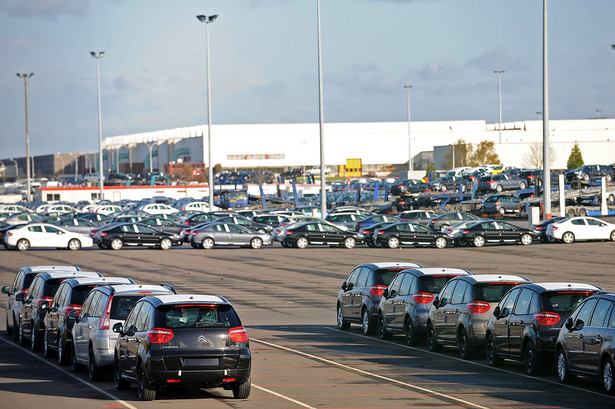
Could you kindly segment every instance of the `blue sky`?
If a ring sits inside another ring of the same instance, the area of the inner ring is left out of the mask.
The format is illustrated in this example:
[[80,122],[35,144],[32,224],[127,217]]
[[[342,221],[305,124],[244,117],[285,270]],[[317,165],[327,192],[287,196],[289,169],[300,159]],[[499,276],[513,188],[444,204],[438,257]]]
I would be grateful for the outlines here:
[[[0,0],[0,158],[25,155],[24,88],[16,73],[36,73],[28,82],[28,94],[31,153],[35,155],[98,150],[96,78],[96,64],[89,51],[106,51],[101,63],[103,137],[202,124],[206,123],[205,25],[197,21],[196,14],[220,15],[210,26],[212,118],[213,124],[286,123],[318,122],[316,0],[182,0],[173,2],[158,0]],[[542,109],[542,0],[321,0],[321,10],[325,122],[354,122],[405,121],[407,117],[407,95],[403,85],[410,84],[413,121],[474,120],[498,121],[497,75],[492,71],[502,69],[503,121],[535,120]],[[615,0],[550,0],[549,9],[550,118],[573,119],[615,116],[615,25]]]

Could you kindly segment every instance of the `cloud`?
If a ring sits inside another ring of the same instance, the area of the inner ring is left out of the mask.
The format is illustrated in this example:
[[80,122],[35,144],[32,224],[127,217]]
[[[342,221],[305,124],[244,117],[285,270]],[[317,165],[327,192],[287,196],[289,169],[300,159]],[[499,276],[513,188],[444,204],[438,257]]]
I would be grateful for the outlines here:
[[61,16],[73,16],[82,17],[87,15],[90,5],[90,0],[2,0],[0,3],[0,13],[5,13],[10,16],[29,17],[42,17],[50,19],[55,19]]
[[468,68],[472,68],[484,71],[492,71],[496,69],[501,69],[519,71],[527,71],[527,66],[519,60],[513,59],[508,48],[503,46],[496,46],[476,57],[469,60],[466,65]]
[[432,61],[422,68],[417,74],[418,78],[422,80],[428,81],[454,79],[458,79],[464,76],[464,70],[456,64],[445,61],[442,62],[438,61]]

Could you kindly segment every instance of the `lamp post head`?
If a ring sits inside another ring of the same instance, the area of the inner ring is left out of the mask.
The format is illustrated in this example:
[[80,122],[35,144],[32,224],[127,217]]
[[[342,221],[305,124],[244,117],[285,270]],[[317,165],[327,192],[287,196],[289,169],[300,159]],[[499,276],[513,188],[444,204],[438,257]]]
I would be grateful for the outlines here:
[[495,70],[494,73],[500,74],[505,73],[505,70]]
[[22,73],[17,73],[16,75],[21,78],[25,78],[24,79],[32,77],[35,74],[33,73],[28,73],[30,74]]
[[210,23],[216,20],[218,16],[219,15],[204,16],[206,15],[196,15],[197,19],[201,22],[208,23]]
[[102,58],[104,55],[104,51],[100,51],[98,54],[98,56],[95,52],[91,51],[90,53],[92,57],[97,58],[95,59],[99,59]]
[[412,88],[412,85],[404,85],[404,89],[405,88],[409,89]]

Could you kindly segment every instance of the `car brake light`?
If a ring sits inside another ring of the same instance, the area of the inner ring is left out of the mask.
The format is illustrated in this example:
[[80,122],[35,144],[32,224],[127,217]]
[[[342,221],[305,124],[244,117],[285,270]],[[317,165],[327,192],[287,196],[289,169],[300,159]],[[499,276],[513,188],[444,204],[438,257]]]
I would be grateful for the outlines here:
[[148,330],[146,334],[149,342],[155,344],[159,344],[166,343],[172,339],[174,335],[172,330],[167,329],[153,328]]
[[370,287],[370,292],[375,296],[382,296],[384,291],[387,287],[388,286],[380,285],[375,285]]
[[434,298],[433,294],[429,293],[418,293],[413,295],[414,300],[419,304],[426,304],[432,302]]
[[368,235],[370,233],[369,229],[364,229],[361,233],[364,235]]
[[543,226],[536,226],[535,229],[540,231],[541,230],[543,229]]
[[185,222],[186,225],[189,225],[189,221],[187,219]]
[[42,302],[46,301],[51,302],[53,298],[51,297],[44,296],[39,299],[38,303],[39,309],[42,303]]
[[560,318],[559,314],[552,312],[547,312],[543,311],[533,315],[534,319],[538,322],[539,325],[544,326],[549,326],[557,324],[560,320]]
[[228,334],[229,337],[232,341],[240,343],[243,342],[248,342],[249,338],[246,329],[243,327],[237,327],[229,329]]
[[191,234],[193,235],[197,235],[198,233],[198,231],[194,230],[196,231],[192,231]]
[[292,230],[288,230],[286,234],[288,236],[292,235],[293,233],[293,231]]
[[556,230],[559,228],[556,226],[552,226],[552,230]]
[[102,237],[106,236],[107,234],[107,232],[101,232],[100,235]]
[[489,184],[491,184],[495,183],[495,181],[488,181]]
[[498,200],[497,202],[496,200],[495,205],[495,206],[499,206],[500,205]]
[[77,304],[70,304],[65,307],[65,314],[68,318],[69,313],[73,311],[80,311],[82,306]]
[[470,231],[466,229],[467,230],[463,230],[462,233],[464,235],[470,234],[469,233]]
[[179,379],[167,379],[167,383],[179,383],[182,381]]
[[111,306],[113,298],[113,296],[110,296],[108,300],[106,307],[99,321],[99,330],[109,330],[110,322],[110,316]]
[[223,378],[223,382],[235,382],[236,380],[236,378]]
[[13,233],[9,231],[8,233],[7,231],[7,236],[12,236],[13,234]]
[[468,307],[471,313],[481,314],[482,313],[486,313],[490,308],[490,304],[486,302],[476,301],[472,301],[467,304]]

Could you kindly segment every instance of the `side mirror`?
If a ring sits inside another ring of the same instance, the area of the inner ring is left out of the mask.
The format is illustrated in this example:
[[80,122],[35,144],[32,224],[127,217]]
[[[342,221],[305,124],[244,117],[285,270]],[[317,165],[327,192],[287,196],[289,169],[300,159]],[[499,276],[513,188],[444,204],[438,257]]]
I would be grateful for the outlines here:
[[115,333],[121,333],[123,328],[123,327],[122,323],[117,323],[113,325],[112,330]]
[[341,286],[341,289],[344,291],[348,290],[347,289],[347,283],[345,282],[343,282]]
[[79,313],[79,311],[70,311],[68,315],[68,319],[71,320],[77,321]]
[[388,288],[387,288],[383,290],[383,296],[384,298],[388,298],[389,297],[389,293]]
[[435,308],[439,308],[440,304],[440,300],[438,296],[436,296],[433,301],[432,304]]
[[496,318],[500,318],[500,307],[498,306],[496,306],[494,310],[493,315]]
[[2,286],[1,292],[5,294],[10,294],[10,287],[8,286],[4,286],[3,288]]
[[24,302],[24,294],[22,292],[18,292],[15,297],[16,301],[20,302]]
[[573,321],[571,317],[568,317],[564,324],[565,328],[567,328],[571,333],[573,330]]
[[47,301],[43,301],[42,303],[41,301],[40,308],[42,310],[48,310],[49,308],[49,302]]

